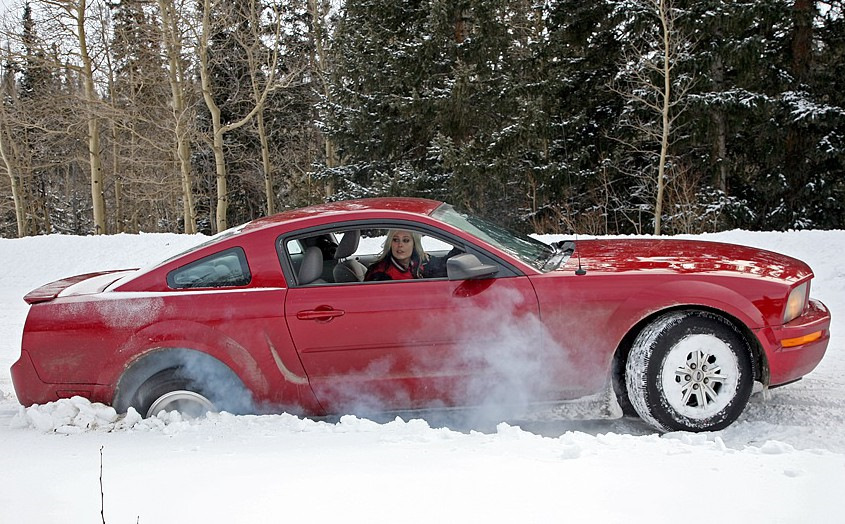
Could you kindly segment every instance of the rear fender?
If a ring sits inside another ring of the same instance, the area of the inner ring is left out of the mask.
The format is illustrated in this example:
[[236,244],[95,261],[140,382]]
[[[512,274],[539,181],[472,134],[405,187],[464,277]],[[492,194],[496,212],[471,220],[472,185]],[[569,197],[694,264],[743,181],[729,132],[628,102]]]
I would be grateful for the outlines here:
[[[107,370],[122,369],[120,377],[100,377],[100,384],[117,383],[115,395],[115,408],[125,410],[131,397],[126,395],[154,374],[168,368],[198,365],[200,371],[206,363],[213,368],[212,360],[234,373],[245,386],[257,396],[265,397],[269,390],[268,381],[261,368],[249,352],[234,340],[202,324],[181,320],[156,323],[134,334],[112,357],[114,364],[102,367]],[[117,363],[128,362],[124,367]]]
[[148,380],[161,371],[176,368],[180,369],[183,375],[201,384],[208,386],[213,393],[210,399],[214,404],[230,412],[241,413],[254,411],[252,401],[242,382],[232,370],[218,359],[202,352],[183,348],[170,348],[150,352],[134,362],[122,375],[117,387],[113,407],[119,412],[126,412],[131,405],[140,387]]

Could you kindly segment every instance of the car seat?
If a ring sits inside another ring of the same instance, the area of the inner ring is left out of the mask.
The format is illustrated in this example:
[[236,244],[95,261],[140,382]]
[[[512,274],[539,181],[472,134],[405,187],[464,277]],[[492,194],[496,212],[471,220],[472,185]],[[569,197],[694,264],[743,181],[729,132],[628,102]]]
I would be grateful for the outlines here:
[[345,232],[338,245],[335,255],[337,262],[333,270],[333,275],[334,281],[338,283],[349,282],[359,282],[363,281],[367,268],[360,262],[351,256],[357,251],[360,239],[360,230],[351,230]]
[[315,283],[326,283],[321,277],[323,269],[323,254],[319,247],[315,246],[311,246],[305,250],[300,268],[297,277],[298,285],[305,285]]

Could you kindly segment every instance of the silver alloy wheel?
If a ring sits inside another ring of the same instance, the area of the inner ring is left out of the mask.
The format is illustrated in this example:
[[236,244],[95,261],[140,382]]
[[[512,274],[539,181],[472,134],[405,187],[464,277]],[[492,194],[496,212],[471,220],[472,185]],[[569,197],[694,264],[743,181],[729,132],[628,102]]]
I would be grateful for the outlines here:
[[668,351],[661,370],[661,385],[666,401],[680,415],[694,419],[700,419],[710,417],[720,412],[735,398],[740,372],[740,364],[735,353],[725,341],[711,334],[692,334],[679,341]]
[[187,390],[178,390],[166,393],[154,401],[147,412],[146,417],[152,417],[163,411],[179,411],[183,416],[191,418],[197,418],[202,416],[209,412],[217,411],[215,405],[206,397],[198,393]]

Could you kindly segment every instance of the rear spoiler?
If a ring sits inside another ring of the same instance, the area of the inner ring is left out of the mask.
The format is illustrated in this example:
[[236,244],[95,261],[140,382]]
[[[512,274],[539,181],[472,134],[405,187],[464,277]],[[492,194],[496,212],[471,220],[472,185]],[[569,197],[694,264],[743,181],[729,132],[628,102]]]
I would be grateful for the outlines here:
[[[49,283],[35,289],[30,292],[23,297],[24,301],[31,305],[38,303],[50,301],[54,299],[64,290],[73,285],[91,278],[109,274],[125,272],[127,270],[110,270],[112,271],[95,272],[78,275],[66,278]],[[110,283],[117,279],[113,279]]]

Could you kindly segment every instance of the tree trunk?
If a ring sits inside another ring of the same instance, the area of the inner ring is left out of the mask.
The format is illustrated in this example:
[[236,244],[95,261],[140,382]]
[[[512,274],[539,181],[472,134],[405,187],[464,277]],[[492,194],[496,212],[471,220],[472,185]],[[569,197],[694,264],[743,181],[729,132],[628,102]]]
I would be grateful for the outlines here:
[[214,133],[212,149],[215,157],[216,185],[216,189],[217,195],[215,213],[216,219],[216,232],[225,231],[228,227],[228,221],[227,217],[229,200],[228,195],[227,168],[224,153],[224,148],[223,133],[219,132],[220,126],[220,112],[218,108],[216,117],[212,117],[216,122],[213,127],[219,131]]
[[655,220],[654,235],[661,235],[661,226],[664,188],[665,184],[665,168],[668,152],[670,129],[670,118],[669,120],[671,89],[671,59],[669,14],[666,0],[659,0],[659,14],[662,28],[663,42],[663,91],[662,95],[663,101],[661,112],[662,125],[661,149],[658,169],[656,202],[655,207]]
[[805,83],[808,81],[812,63],[812,54],[813,22],[816,12],[815,0],[795,0],[793,8],[794,31],[792,41],[792,71],[799,83]]
[[[711,117],[715,130],[715,134],[713,148],[713,152],[716,163],[716,170],[713,174],[712,185],[727,196],[727,180],[728,176],[727,153],[727,128],[724,108],[717,107],[712,110]],[[724,70],[724,66],[720,57],[717,53],[711,66],[711,74],[713,86],[715,91],[721,92],[725,89]],[[717,38],[722,39],[721,30],[717,29],[716,34]]]
[[265,192],[267,204],[267,216],[275,214],[275,199],[274,182],[270,158],[269,145],[264,122],[263,111],[257,112],[257,125],[261,147],[262,163],[264,174],[264,178]]
[[[324,44],[323,13],[319,5],[319,0],[308,0],[309,8],[312,18],[312,25],[314,29],[314,48],[316,55],[312,60],[313,68],[322,85],[324,98],[330,102],[332,98],[329,88],[329,83],[326,77],[328,66],[328,56],[325,50]],[[337,148],[330,137],[323,136],[324,143],[325,165],[329,169],[339,166],[339,160],[337,154]],[[335,193],[334,180],[329,179],[325,183],[325,197],[330,197]],[[309,189],[309,198],[311,193]]]
[[[227,171],[224,150],[224,136],[227,132],[241,127],[262,111],[268,94],[274,87],[274,78],[278,57],[278,50],[274,47],[270,63],[266,64],[266,69],[269,73],[264,88],[250,112],[238,121],[223,125],[221,121],[221,110],[214,100],[213,91],[210,75],[210,67],[208,55],[209,37],[212,30],[210,16],[211,7],[210,0],[205,0],[203,6],[202,25],[198,50],[200,59],[199,66],[201,81],[202,95],[212,119],[213,142],[212,147],[215,158],[217,190],[216,221],[217,232],[227,229],[228,196]],[[281,17],[276,13],[276,28],[274,44],[278,46],[279,34],[281,27]],[[244,50],[252,56],[248,45]],[[261,36],[256,34],[256,40],[260,42]]]
[[94,234],[106,234],[106,227],[103,171],[100,150],[100,128],[95,109],[98,99],[94,84],[92,61],[88,53],[85,26],[86,0],[79,0],[75,7],[78,43],[82,65],[82,72],[85,98],[88,114],[87,118],[91,189],[94,229]]
[[12,194],[15,210],[18,237],[21,238],[27,235],[25,207],[25,200],[20,179],[16,174],[17,171],[14,164],[8,153],[6,143],[7,136],[1,127],[0,130],[0,157],[7,172],[10,180]]
[[[813,57],[813,21],[816,14],[816,6],[813,0],[795,0],[793,7],[793,22],[794,26],[791,45],[792,53],[792,64],[791,71],[795,79],[795,85],[792,89],[800,91],[806,88],[811,76]],[[804,197],[803,193],[809,181],[806,166],[807,158],[812,146],[808,136],[801,127],[795,123],[788,125],[785,148],[785,166],[790,188],[785,199],[789,208],[797,210],[801,208]]]
[[162,41],[167,53],[168,61],[168,78],[171,90],[172,103],[175,125],[175,158],[179,165],[182,189],[184,231],[187,235],[196,233],[196,214],[193,196],[193,174],[190,162],[190,144],[188,138],[188,127],[185,98],[184,75],[181,60],[181,51],[182,47],[178,29],[178,23],[175,6],[173,0],[158,0],[159,9],[162,19]]
[[228,229],[227,215],[228,207],[228,194],[222,125],[221,124],[221,111],[214,100],[210,74],[210,68],[208,56],[209,37],[211,30],[210,10],[211,10],[210,0],[205,0],[203,7],[201,32],[198,52],[200,59],[199,65],[202,95],[212,119],[212,148],[215,159],[216,183],[217,196],[215,210],[215,221],[216,233]]

